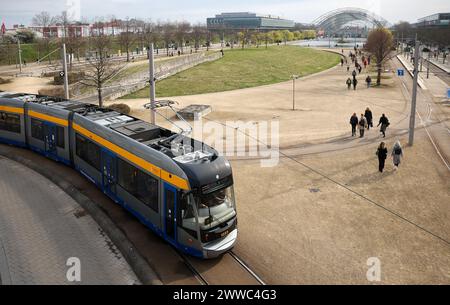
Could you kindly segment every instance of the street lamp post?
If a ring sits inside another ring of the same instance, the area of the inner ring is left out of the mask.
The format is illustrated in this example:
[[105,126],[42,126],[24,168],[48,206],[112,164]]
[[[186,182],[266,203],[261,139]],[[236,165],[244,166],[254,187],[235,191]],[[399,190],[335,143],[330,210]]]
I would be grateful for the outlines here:
[[300,78],[299,77],[298,75],[292,75],[293,83],[293,109],[291,110],[295,111],[295,83],[296,79]]

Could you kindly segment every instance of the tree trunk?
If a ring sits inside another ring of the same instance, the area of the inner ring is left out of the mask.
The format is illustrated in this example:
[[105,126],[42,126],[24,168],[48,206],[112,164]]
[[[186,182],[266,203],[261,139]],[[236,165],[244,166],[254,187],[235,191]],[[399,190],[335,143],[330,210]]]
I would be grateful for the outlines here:
[[98,95],[99,107],[102,107],[103,105],[102,90],[102,89],[100,86],[98,89]]
[[380,86],[381,82],[381,71],[382,69],[381,64],[378,64],[377,66],[378,70],[377,68],[378,71],[377,76],[377,86]]

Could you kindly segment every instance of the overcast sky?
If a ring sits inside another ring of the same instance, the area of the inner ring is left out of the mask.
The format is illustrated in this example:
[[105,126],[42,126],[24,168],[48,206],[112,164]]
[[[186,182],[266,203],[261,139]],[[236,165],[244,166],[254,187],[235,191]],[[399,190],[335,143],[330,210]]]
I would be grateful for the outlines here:
[[225,12],[250,11],[262,14],[269,14],[276,15],[299,22],[310,22],[330,10],[345,7],[357,7],[371,10],[385,18],[391,23],[395,23],[401,20],[405,21],[414,22],[419,18],[439,12],[450,12],[450,0],[444,0],[344,0],[214,0],[90,0],[0,0],[0,22],[5,22],[8,27],[20,23],[28,25],[35,14],[41,11],[47,11],[55,15],[66,9],[67,3],[74,2],[76,8],[79,1],[80,10],[74,9],[75,15],[78,10],[83,18],[89,20],[99,17],[107,17],[113,15],[119,18],[134,17],[156,21],[177,20],[185,20],[194,23],[201,22],[205,23],[207,17],[211,17],[218,13]]

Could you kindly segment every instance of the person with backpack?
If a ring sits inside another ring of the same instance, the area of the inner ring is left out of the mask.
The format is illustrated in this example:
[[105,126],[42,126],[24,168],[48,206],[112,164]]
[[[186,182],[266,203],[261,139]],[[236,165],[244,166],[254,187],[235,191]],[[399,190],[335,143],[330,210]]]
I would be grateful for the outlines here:
[[390,123],[388,119],[385,115],[386,114],[382,114],[382,116],[379,121],[379,124],[377,126],[378,128],[381,124],[381,128],[380,131],[383,135],[384,139],[386,136],[386,130]]
[[367,129],[370,130],[370,127],[373,127],[373,115],[370,109],[368,108],[367,108],[364,115],[367,121]]
[[351,90],[352,81],[351,78],[348,78],[346,82],[348,89],[349,90]]
[[394,169],[397,170],[401,162],[401,160],[403,157],[403,150],[399,141],[396,141],[393,148],[392,154],[391,154],[393,159]]
[[360,117],[359,124],[360,138],[363,138],[364,137],[365,129],[367,125],[367,121],[365,117],[364,118],[364,114],[361,114],[361,119]]
[[355,112],[352,117],[350,119],[350,123],[352,127],[352,137],[356,136],[356,128],[358,124],[358,118]]
[[384,169],[385,165],[385,161],[387,158],[388,150],[384,142],[382,142],[378,148],[376,154],[378,156],[379,164],[379,172],[382,173]]

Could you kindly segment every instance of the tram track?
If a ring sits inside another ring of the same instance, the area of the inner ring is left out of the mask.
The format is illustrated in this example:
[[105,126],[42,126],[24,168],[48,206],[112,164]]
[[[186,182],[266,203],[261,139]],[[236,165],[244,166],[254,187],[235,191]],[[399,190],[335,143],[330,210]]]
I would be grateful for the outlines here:
[[232,251],[227,252],[217,258],[205,260],[200,260],[186,255],[177,250],[176,251],[186,266],[197,280],[200,285],[266,285],[263,279],[240,257],[236,253]]
[[266,284],[251,268],[237,255],[232,251],[231,251],[227,253],[239,264],[251,274],[261,285],[266,285]]

